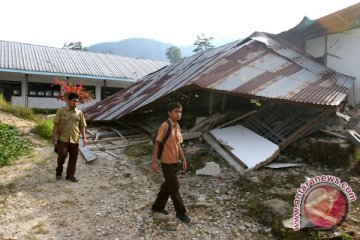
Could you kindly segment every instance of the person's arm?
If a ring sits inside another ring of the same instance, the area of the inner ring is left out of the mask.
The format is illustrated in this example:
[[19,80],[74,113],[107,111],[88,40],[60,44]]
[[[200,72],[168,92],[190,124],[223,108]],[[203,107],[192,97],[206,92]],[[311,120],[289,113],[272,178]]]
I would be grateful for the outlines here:
[[59,130],[59,125],[54,123],[53,130],[53,137],[52,141],[55,146],[57,143],[58,136]]
[[86,136],[85,127],[81,128],[80,129],[83,140],[83,145],[85,146],[87,144],[87,140]]
[[177,145],[179,146],[178,151],[179,151],[179,155],[182,162],[182,173],[185,173],[187,169],[187,161],[185,157],[182,149],[181,144]]
[[157,172],[159,171],[159,167],[157,159],[158,152],[159,150],[159,146],[160,142],[156,140],[154,145],[152,158],[151,167],[152,171]]

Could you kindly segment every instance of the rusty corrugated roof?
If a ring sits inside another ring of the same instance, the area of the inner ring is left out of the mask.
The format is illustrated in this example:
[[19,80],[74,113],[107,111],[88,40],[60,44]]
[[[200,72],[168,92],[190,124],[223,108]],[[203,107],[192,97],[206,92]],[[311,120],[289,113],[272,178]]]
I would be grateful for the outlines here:
[[348,89],[353,85],[353,79],[335,72],[319,64],[307,54],[299,50],[269,34],[256,32],[245,40],[233,42],[218,48],[210,50],[204,53],[195,55],[168,66],[143,78],[141,81],[85,110],[86,117],[90,121],[109,121],[116,120],[186,86],[190,86],[227,92],[245,97],[284,100],[284,101],[327,106],[337,106],[347,97]]
[[279,34],[278,36],[296,46],[300,47],[304,47],[305,41],[309,39],[313,39],[322,36],[337,33],[343,32],[351,29],[360,27],[360,3],[356,4],[341,10],[335,12],[320,18],[316,20],[311,20],[305,16],[300,23],[293,28]]
[[7,71],[36,74],[59,75],[100,79],[121,80],[125,80],[134,81],[167,65],[169,63],[157,61],[127,58],[110,54],[94,53],[86,51],[80,51],[29,44],[5,41],[0,40],[0,71]]

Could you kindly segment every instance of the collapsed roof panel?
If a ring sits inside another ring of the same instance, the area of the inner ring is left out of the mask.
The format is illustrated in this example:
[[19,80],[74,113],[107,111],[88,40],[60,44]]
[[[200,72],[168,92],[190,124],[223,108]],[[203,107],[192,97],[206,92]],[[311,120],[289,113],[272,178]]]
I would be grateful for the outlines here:
[[200,88],[225,92],[245,97],[276,100],[322,106],[336,106],[346,99],[349,89],[353,83],[353,79],[335,72],[319,64],[308,55],[284,42],[278,40],[270,34],[256,32],[248,38],[242,41],[237,41],[212,50],[183,59],[179,62],[166,67],[145,77],[137,83],[92,106],[84,111],[88,121],[113,121],[142,108],[180,89],[191,86]]

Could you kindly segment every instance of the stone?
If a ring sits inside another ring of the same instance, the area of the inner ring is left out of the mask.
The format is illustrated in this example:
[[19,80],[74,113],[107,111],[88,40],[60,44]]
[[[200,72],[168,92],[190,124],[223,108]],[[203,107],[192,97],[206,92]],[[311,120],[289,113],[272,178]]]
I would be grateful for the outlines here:
[[247,228],[251,228],[252,226],[252,224],[247,222],[245,224],[246,229]]
[[256,176],[252,177],[251,176],[250,181],[251,181],[255,183],[260,183],[260,181],[258,177]]
[[292,229],[293,227],[293,219],[291,216],[291,218],[283,220],[282,222],[284,227],[287,228]]
[[214,162],[207,162],[204,168],[196,170],[196,175],[201,175],[216,176],[220,174],[220,165]]
[[290,207],[288,203],[282,200],[278,199],[269,199],[271,200],[266,200],[259,203],[264,207],[264,211],[262,215],[262,220],[267,223],[272,223],[274,220],[279,219],[285,219],[290,211]]
[[213,204],[205,202],[196,202],[194,205],[194,206],[199,207],[212,207],[213,205]]

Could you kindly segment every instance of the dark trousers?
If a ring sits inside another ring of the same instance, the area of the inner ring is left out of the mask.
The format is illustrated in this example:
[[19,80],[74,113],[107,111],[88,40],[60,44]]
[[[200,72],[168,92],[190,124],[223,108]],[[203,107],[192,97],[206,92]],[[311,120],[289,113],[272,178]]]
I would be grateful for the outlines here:
[[186,210],[185,206],[179,193],[179,184],[177,176],[177,164],[167,164],[161,163],[163,173],[165,180],[163,184],[162,184],[156,200],[155,201],[152,207],[154,209],[164,209],[169,197],[170,196],[177,214],[185,214]]
[[69,154],[69,157],[66,174],[70,176],[74,176],[76,171],[76,166],[78,155],[79,148],[79,144],[76,144],[68,142],[63,142],[61,141],[57,143],[57,154],[58,152],[57,164],[56,173],[60,175],[62,174],[63,170],[63,164],[64,164],[67,157]]

